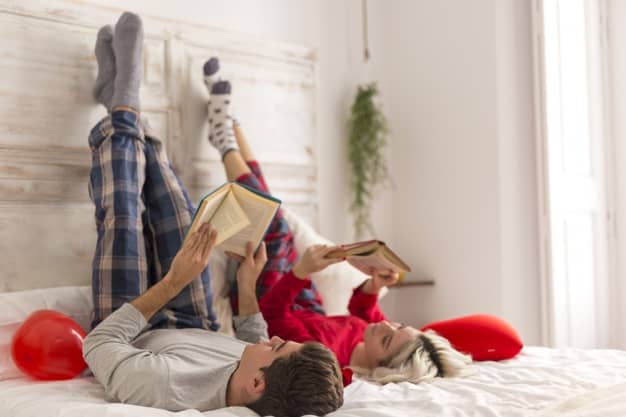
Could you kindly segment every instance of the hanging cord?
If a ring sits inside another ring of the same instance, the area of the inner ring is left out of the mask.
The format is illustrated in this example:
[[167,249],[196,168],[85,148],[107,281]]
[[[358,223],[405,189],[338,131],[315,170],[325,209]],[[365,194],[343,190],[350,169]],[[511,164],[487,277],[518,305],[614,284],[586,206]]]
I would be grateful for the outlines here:
[[364,62],[368,62],[370,57],[369,45],[368,34],[368,27],[367,4],[367,0],[362,0],[362,7],[363,29]]

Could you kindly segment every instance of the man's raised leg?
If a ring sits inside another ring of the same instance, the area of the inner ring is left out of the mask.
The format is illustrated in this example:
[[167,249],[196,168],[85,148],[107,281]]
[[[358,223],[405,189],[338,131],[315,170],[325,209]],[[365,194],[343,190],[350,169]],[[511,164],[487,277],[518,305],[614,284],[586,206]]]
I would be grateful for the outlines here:
[[[92,264],[92,291],[94,307],[93,328],[115,310],[143,293],[150,284],[150,261],[146,248],[144,236],[147,217],[141,193],[145,180],[145,159],[143,151],[143,137],[138,124],[138,114],[128,109],[117,109],[94,127],[89,138],[89,144],[92,151],[92,166],[90,174],[89,193],[94,203],[97,234],[96,248]],[[114,93],[113,88],[116,77],[116,66],[113,41],[113,28],[105,25],[98,33],[95,50],[98,66],[98,76],[94,90],[94,97],[110,112]],[[123,22],[130,17],[123,15],[115,29],[127,29]]]
[[146,290],[149,284],[148,269],[149,261],[145,249],[143,223],[146,218],[145,207],[141,197],[141,190],[145,181],[145,161],[142,142],[137,125],[137,115],[127,111],[115,111],[112,115],[101,122],[93,129],[89,140],[92,151],[92,164],[89,187],[90,195],[95,205],[95,216],[97,232],[97,244],[92,266],[92,290],[94,305],[93,327],[122,305],[134,299]]
[[[131,189],[135,197],[135,205],[141,213],[135,231],[137,246],[142,253],[142,266],[141,283],[133,294],[124,294],[123,300],[116,296],[115,288],[120,287],[119,280],[125,276],[119,272],[107,274],[94,262],[94,304],[104,304],[96,300],[113,299],[113,307],[99,316],[99,320],[129,299],[134,298],[159,281],[167,272],[174,257],[181,246],[183,238],[190,221],[193,208],[181,183],[173,171],[159,141],[151,136],[144,136],[145,119],[139,122],[141,73],[143,50],[143,26],[140,17],[131,13],[124,13],[117,22],[114,33],[110,27],[104,27],[99,33],[96,45],[99,73],[94,94],[97,100],[109,110],[113,107],[112,117],[101,122],[94,130],[90,142],[95,155],[104,154],[100,159],[112,161],[110,170],[123,180],[117,180],[105,187]],[[150,321],[153,328],[182,327],[218,328],[211,306],[212,296],[208,268],[157,314]],[[135,139],[134,149],[123,149],[118,157],[106,155],[107,137],[117,147],[121,142],[118,137],[123,132]],[[119,229],[111,239],[115,242],[113,246],[126,258],[134,249],[117,242],[125,242],[124,236],[133,232],[132,228]],[[136,176],[125,175],[126,171],[120,171],[125,165],[122,157],[137,161]],[[112,178],[94,164],[92,182],[103,183]],[[135,275],[129,265],[125,287],[131,286]],[[102,249],[97,259],[109,257],[112,250]],[[119,217],[116,209],[111,217]],[[102,246],[99,233],[98,249]],[[94,198],[98,210],[100,201]]]

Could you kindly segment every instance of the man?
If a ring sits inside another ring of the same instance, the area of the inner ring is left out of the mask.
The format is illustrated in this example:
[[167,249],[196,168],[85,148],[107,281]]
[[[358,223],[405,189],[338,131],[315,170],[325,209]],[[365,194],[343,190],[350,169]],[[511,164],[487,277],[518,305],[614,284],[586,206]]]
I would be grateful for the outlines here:
[[255,254],[251,244],[237,272],[239,312],[234,321],[237,338],[258,343],[252,344],[214,332],[218,327],[211,306],[210,280],[207,264],[217,236],[207,223],[183,242],[193,211],[185,190],[173,171],[158,140],[151,135],[140,115],[139,88],[141,83],[143,36],[142,22],[138,16],[124,12],[113,30],[109,25],[100,30],[95,48],[99,70],[93,95],[111,113],[93,129],[89,140],[93,158],[89,191],[94,202],[98,237],[93,266],[94,328],[86,338],[83,347],[84,357],[95,377],[113,400],[175,411],[192,408],[204,411],[234,405],[247,406],[262,415],[289,416],[329,413],[341,406],[343,390],[341,374],[333,354],[319,344],[286,342],[279,338],[257,342],[267,335],[267,326],[259,311],[255,293],[256,281],[267,259],[264,243]]

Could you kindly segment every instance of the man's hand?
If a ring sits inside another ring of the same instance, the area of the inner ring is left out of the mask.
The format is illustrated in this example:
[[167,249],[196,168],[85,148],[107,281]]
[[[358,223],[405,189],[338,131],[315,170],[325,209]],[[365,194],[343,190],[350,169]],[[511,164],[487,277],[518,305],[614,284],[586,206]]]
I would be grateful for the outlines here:
[[378,294],[382,288],[394,285],[398,282],[399,274],[391,271],[380,271],[374,270],[370,279],[365,282],[362,287],[362,291],[369,294]]
[[192,281],[207,267],[210,254],[215,244],[217,232],[211,229],[210,224],[203,224],[199,229],[188,237],[172,262],[170,269],[164,278],[130,303],[144,316],[147,321],[167,303]]
[[225,253],[230,257],[241,262],[237,272],[238,295],[239,307],[239,316],[248,316],[259,312],[258,302],[256,296],[256,284],[258,279],[267,260],[267,256],[265,244],[263,241],[255,253],[252,241],[246,243],[246,256],[245,258],[231,252]]
[[217,231],[211,228],[210,223],[205,223],[195,232],[188,237],[172,262],[170,269],[165,278],[175,291],[180,291],[198,276],[208,266],[209,258],[217,237]]
[[333,264],[344,261],[346,258],[329,258],[325,257],[332,251],[338,249],[338,247],[332,247],[325,245],[313,245],[306,250],[302,256],[294,266],[292,271],[297,278],[304,279],[313,273],[318,272]]

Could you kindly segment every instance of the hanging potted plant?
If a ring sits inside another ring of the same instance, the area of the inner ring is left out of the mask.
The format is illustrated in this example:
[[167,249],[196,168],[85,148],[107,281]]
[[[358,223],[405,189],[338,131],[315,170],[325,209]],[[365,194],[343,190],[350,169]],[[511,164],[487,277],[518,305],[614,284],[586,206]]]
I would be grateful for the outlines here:
[[348,125],[348,156],[351,169],[351,178],[352,198],[350,209],[354,218],[354,227],[356,240],[360,239],[368,232],[374,235],[374,231],[371,221],[371,205],[377,189],[388,182],[389,177],[384,152],[389,132],[386,119],[380,107],[375,101],[378,94],[378,89],[376,83],[370,83],[359,87],[352,107]]

